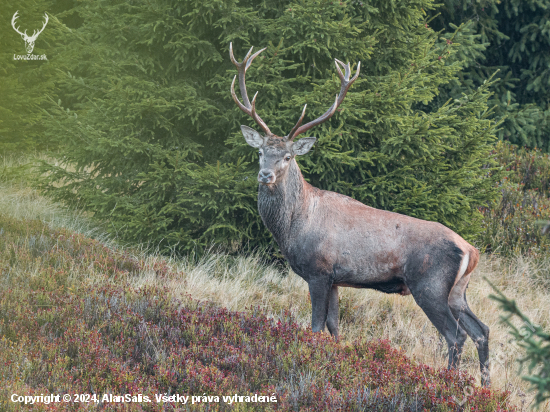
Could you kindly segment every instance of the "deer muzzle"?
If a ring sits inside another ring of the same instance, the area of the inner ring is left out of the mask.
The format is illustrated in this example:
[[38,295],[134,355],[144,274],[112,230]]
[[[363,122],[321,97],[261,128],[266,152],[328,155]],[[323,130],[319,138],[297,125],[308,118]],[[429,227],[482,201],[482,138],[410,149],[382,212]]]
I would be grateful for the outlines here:
[[265,169],[261,169],[258,175],[258,180],[260,183],[267,184],[272,184],[275,182],[276,178],[275,174],[270,170]]

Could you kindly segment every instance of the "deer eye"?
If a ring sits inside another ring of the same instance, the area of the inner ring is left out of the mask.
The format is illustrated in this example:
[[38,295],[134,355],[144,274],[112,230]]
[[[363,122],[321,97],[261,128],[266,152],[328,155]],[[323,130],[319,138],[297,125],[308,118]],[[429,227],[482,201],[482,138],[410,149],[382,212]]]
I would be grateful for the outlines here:
[[259,150],[258,154],[261,158],[262,155],[262,152],[260,151]]
[[286,162],[290,161],[291,157],[292,156],[288,155],[285,157],[285,161],[288,161]]

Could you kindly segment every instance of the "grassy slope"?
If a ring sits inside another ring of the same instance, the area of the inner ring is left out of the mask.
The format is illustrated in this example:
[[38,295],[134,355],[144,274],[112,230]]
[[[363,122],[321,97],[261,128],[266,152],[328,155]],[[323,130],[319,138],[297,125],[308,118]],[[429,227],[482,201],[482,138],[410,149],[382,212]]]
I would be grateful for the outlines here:
[[[433,369],[409,360],[399,351],[382,341],[334,342],[327,334],[315,334],[295,324],[289,312],[280,313],[279,322],[268,318],[259,310],[237,312],[202,303],[187,296],[179,302],[172,298],[175,291],[165,286],[176,283],[185,288],[186,272],[159,260],[148,262],[123,252],[112,250],[89,238],[64,230],[53,230],[38,221],[20,220],[0,215],[0,264],[1,278],[0,301],[0,325],[2,336],[0,343],[0,395],[3,410],[19,410],[21,405],[5,402],[12,394],[83,393],[143,394],[154,400],[155,394],[176,393],[188,395],[277,394],[277,404],[251,404],[248,410],[363,410],[366,406],[373,410],[458,410],[453,395],[462,395],[465,386],[474,384],[466,375]],[[481,411],[498,410],[503,403],[502,395],[475,387],[469,403]],[[131,403],[131,410],[163,410],[163,403]],[[66,410],[66,404],[51,404],[53,410]],[[223,402],[211,404],[221,410],[230,408]],[[125,405],[109,404],[108,409],[123,409]]]
[[[13,391],[21,394],[59,392],[161,393],[170,390],[176,393],[225,395],[254,393],[265,394],[278,393],[278,409],[289,410],[300,404],[301,410],[336,410],[338,405],[347,411],[359,408],[358,403],[380,406],[381,410],[415,410],[417,401],[434,410],[462,410],[456,405],[474,385],[466,376],[433,369],[407,359],[406,355],[435,368],[444,367],[446,350],[428,320],[410,297],[386,295],[372,291],[342,289],[341,298],[342,340],[336,344],[325,334],[312,335],[305,327],[309,322],[310,310],[306,283],[292,273],[282,273],[253,257],[232,258],[214,253],[199,262],[165,260],[157,255],[109,247],[86,236],[93,230],[82,216],[76,218],[27,189],[13,186],[0,187],[0,315],[0,368],[0,403]],[[517,376],[514,360],[518,355],[508,343],[508,332],[498,324],[496,305],[487,299],[490,289],[480,276],[484,275],[517,301],[533,321],[548,327],[547,287],[531,275],[536,272],[530,262],[519,259],[512,264],[484,257],[468,291],[471,308],[491,327],[491,348],[498,356],[492,366],[494,388],[511,390],[513,403],[526,406],[530,401],[525,384]],[[506,409],[498,392],[490,393],[475,387],[466,405],[478,410],[494,410],[500,405]],[[470,340],[465,352],[463,369],[478,377],[477,355]],[[1,403],[0,410],[19,410],[18,405]],[[368,339],[387,338],[394,349],[385,343]],[[72,230],[85,233],[77,236]]]

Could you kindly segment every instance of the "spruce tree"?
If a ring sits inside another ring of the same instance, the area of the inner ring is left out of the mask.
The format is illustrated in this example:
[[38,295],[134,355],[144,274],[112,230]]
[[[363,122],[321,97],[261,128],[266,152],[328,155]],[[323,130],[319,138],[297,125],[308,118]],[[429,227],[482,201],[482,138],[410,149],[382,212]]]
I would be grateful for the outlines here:
[[231,81],[236,71],[229,60],[228,47],[232,41],[238,59],[252,46],[268,47],[246,74],[250,94],[258,90],[257,109],[275,134],[287,135],[307,102],[309,119],[317,117],[330,106],[339,88],[333,58],[362,64],[361,73],[337,115],[311,132],[319,139],[313,153],[298,160],[306,178],[315,186],[349,195],[372,206],[442,223],[470,238],[478,231],[478,205],[496,197],[497,174],[488,155],[496,126],[487,107],[488,83],[446,102],[436,99],[443,87],[459,80],[462,64],[454,55],[462,50],[451,33],[447,38],[431,29],[425,13],[435,6],[430,0],[411,3],[407,1],[339,2],[306,0],[299,2],[174,1],[132,2],[98,0],[80,3],[76,10],[83,22],[58,52],[66,76],[59,85],[60,101],[50,107],[47,134],[49,139],[65,144],[61,166],[44,163],[41,186],[55,197],[83,207],[110,223],[106,227],[127,238],[182,251],[201,250],[213,243],[222,243],[236,249],[267,244],[271,241],[256,212],[257,154],[245,144],[239,125],[257,126],[234,105],[229,92]]
[[[535,401],[535,407],[539,407],[550,398],[550,334],[543,329],[540,325],[535,324],[523,313],[514,300],[508,298],[497,288],[493,285],[491,285],[497,294],[489,297],[499,303],[499,307],[505,314],[501,316],[501,322],[507,325],[510,329],[510,333],[513,338],[513,342],[514,346],[518,352],[517,360],[520,367],[520,374],[524,369],[527,365],[527,375],[522,376],[523,379],[531,383],[531,390],[536,392]],[[517,320],[521,321],[518,326]]]
[[494,95],[489,102],[489,106],[496,106],[495,118],[505,121],[496,134],[499,138],[520,145],[542,148],[546,151],[550,151],[550,108],[549,104],[550,84],[550,38],[547,32],[550,21],[550,0],[445,0],[440,8],[432,12],[433,15],[439,14],[434,21],[434,28],[448,30],[456,25],[467,24],[469,32],[468,43],[464,48],[466,52],[460,57],[467,63],[460,77],[460,81],[452,90],[446,89],[443,94],[457,95],[473,90],[498,71],[495,79],[499,80],[493,87]]
[[[2,16],[0,33],[0,153],[30,151],[47,147],[48,143],[43,137],[43,107],[50,96],[54,93],[55,81],[58,73],[51,60],[54,54],[56,39],[62,35],[64,28],[55,17],[53,1],[45,0],[31,1],[25,0],[17,1],[7,0],[0,3],[0,16]],[[48,60],[21,60],[18,56],[28,55],[22,36],[12,28],[11,21],[17,11],[15,26],[22,32],[31,35],[42,28],[47,12],[49,17],[47,25],[37,38],[32,54],[39,56],[45,55]]]

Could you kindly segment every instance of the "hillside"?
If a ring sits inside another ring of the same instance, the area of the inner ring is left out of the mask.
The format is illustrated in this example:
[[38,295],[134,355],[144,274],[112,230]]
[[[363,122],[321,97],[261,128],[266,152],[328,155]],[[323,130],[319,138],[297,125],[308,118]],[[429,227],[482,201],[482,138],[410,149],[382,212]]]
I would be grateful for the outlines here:
[[[86,233],[100,233],[86,225],[86,217],[68,213],[24,187],[4,186],[0,189],[0,346],[0,411],[21,410],[21,404],[4,401],[14,393],[22,395],[94,393],[106,401],[111,395],[142,394],[152,402],[106,403],[106,410],[165,410],[163,401],[156,403],[155,394],[190,396],[186,408],[198,396],[190,410],[208,410],[203,401],[209,402],[209,410],[416,410],[456,411],[467,409],[479,411],[514,410],[512,404],[527,406],[530,398],[523,393],[526,387],[515,374],[514,354],[504,351],[508,357],[501,366],[493,364],[493,390],[481,389],[475,382],[478,378],[477,356],[471,341],[466,348],[462,367],[473,375],[445,371],[445,350],[431,325],[410,297],[390,296],[371,291],[344,289],[341,299],[342,339],[335,343],[328,334],[312,334],[308,327],[310,311],[306,284],[294,274],[262,263],[256,256],[234,257],[212,252],[198,262],[162,258],[158,254],[116,247],[113,242],[93,240]],[[544,325],[548,311],[537,312],[547,304],[526,273],[518,276],[500,262],[484,258],[470,289],[470,305],[491,328],[491,347],[506,349],[508,332],[499,325],[494,303],[485,298],[491,291],[481,277],[485,275],[515,298],[530,289],[532,295],[522,297],[534,320]],[[31,406],[32,410],[68,410],[63,402]],[[264,402],[235,398],[223,400],[223,396],[252,396],[264,396]],[[76,409],[95,409],[95,404],[69,404]],[[504,389],[511,391],[511,401],[506,404]],[[164,398],[172,407],[184,407],[180,404]],[[277,403],[265,401],[274,394]],[[236,401],[239,408],[227,404]]]

